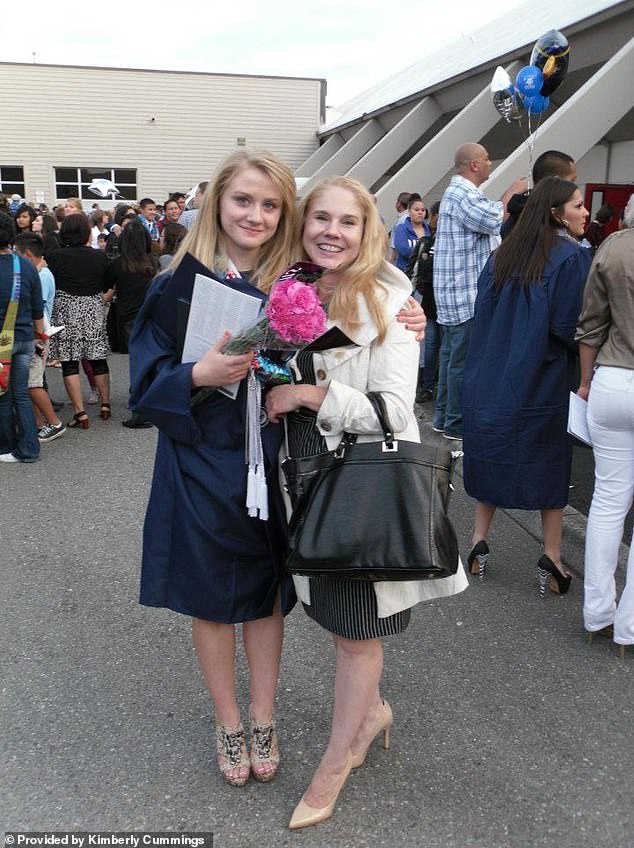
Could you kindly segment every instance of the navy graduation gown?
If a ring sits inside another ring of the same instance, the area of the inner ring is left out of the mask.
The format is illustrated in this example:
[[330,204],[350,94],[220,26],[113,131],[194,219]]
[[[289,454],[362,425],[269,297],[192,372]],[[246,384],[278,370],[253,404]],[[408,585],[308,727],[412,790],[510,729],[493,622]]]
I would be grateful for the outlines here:
[[576,345],[574,337],[586,279],[592,258],[590,252],[568,238],[560,237],[551,251],[541,281],[524,288],[507,281],[497,293],[493,272],[494,254],[488,261],[479,279],[472,335],[464,373],[463,408],[464,485],[468,494],[480,502],[504,508],[537,509],[561,508],[567,505],[573,444],[567,433],[569,392],[576,387]]
[[[282,427],[269,423],[261,429],[269,496],[269,521],[249,517],[245,506],[247,474],[245,454],[246,379],[242,381],[235,401],[215,391],[204,390],[202,402],[191,385],[192,365],[179,361],[195,274],[214,275],[188,254],[176,270],[157,276],[138,315],[130,341],[131,407],[157,425],[159,434],[151,492],[144,525],[140,602],[147,605],[165,607],[188,615],[217,622],[236,623],[270,616],[280,589],[283,614],[289,613],[296,601],[291,578],[285,573],[286,525],[277,472]],[[233,279],[228,285],[264,300],[266,296],[243,279]]]

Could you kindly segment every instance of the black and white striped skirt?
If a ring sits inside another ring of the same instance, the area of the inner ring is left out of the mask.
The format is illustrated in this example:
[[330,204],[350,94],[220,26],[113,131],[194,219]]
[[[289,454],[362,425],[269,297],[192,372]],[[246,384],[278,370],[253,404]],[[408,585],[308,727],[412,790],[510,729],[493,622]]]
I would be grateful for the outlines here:
[[307,614],[325,629],[341,637],[353,640],[363,640],[398,634],[406,629],[410,620],[411,608],[383,618],[378,617],[377,602],[373,584],[365,581],[316,577],[310,579],[310,605],[303,605]]

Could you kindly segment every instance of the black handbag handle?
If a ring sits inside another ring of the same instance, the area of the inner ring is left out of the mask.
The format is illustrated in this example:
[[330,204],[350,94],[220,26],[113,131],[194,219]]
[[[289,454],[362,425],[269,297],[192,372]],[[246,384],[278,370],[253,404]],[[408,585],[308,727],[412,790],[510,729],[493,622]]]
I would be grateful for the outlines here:
[[[382,396],[379,392],[369,392],[365,395],[370,402],[376,414],[383,432],[385,445],[387,450],[394,450],[394,432],[389,419],[385,402]],[[356,444],[358,438],[357,434],[344,433],[342,440],[335,452],[340,453],[344,450],[346,446]]]
[[[370,402],[376,414],[382,429],[386,446],[391,450],[394,443],[394,432],[389,419],[384,399],[379,392],[368,392],[366,396]],[[344,433],[341,441],[334,453],[342,452],[346,446],[355,444],[357,440],[357,434]],[[287,418],[284,415],[283,419],[285,439],[285,455],[287,459],[291,459],[290,455]]]
[[387,446],[391,447],[394,441],[394,432],[389,419],[384,399],[380,392],[368,392],[366,396],[372,405],[377,416],[383,432],[385,441]]

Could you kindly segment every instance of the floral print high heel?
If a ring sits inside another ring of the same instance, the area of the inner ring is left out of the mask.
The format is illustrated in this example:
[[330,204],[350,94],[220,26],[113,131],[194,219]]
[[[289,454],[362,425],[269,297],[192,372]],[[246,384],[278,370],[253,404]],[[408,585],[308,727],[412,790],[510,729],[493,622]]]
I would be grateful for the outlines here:
[[261,782],[269,782],[275,777],[280,761],[280,757],[276,732],[273,717],[267,723],[257,723],[251,713],[250,715],[251,746],[250,759],[251,769],[255,779]]
[[[218,766],[226,782],[231,785],[240,787],[245,785],[249,776],[250,763],[247,751],[246,740],[243,726],[241,722],[234,727],[228,727],[218,724],[216,726],[216,745]],[[246,769],[245,775],[239,773]]]

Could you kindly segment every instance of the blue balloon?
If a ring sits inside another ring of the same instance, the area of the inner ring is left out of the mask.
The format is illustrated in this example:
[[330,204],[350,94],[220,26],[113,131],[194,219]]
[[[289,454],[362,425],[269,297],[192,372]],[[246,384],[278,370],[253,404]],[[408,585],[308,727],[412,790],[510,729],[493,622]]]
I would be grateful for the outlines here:
[[524,97],[524,104],[527,111],[532,114],[538,114],[547,110],[550,104],[549,98],[539,94],[537,94],[531,97]]
[[526,97],[531,97],[535,95],[539,95],[544,81],[543,71],[535,66],[530,65],[522,68],[518,73],[516,79],[516,87],[521,94]]

